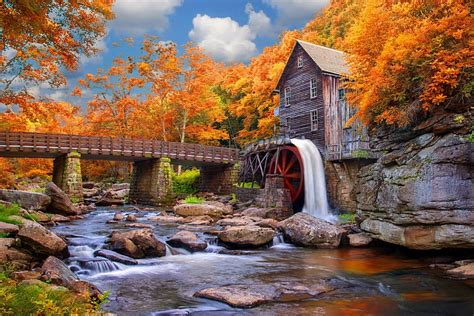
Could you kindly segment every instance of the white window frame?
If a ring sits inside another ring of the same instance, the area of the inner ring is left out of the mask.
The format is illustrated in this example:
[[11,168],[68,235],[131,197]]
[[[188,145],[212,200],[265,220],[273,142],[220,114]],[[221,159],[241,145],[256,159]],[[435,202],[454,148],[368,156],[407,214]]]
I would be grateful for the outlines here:
[[297,66],[298,68],[302,68],[303,66],[303,58],[302,56],[298,56],[297,61]]
[[291,87],[286,87],[284,91],[284,103],[285,107],[289,107],[291,104]]
[[319,128],[319,113],[318,109],[316,109],[310,111],[310,121],[311,131],[313,132],[318,130]]
[[310,81],[310,98],[313,99],[317,97],[317,82],[316,78],[311,78]]

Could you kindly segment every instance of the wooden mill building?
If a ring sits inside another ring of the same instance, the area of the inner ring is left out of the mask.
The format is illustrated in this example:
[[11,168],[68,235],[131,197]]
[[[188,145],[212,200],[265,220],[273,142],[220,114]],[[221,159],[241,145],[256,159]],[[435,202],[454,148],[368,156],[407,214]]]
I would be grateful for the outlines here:
[[331,161],[364,157],[369,157],[367,132],[358,125],[346,126],[346,122],[354,115],[354,109],[347,103],[345,90],[343,86],[344,77],[349,71],[345,61],[345,54],[340,51],[299,40],[295,44],[277,84],[275,92],[280,94],[279,114],[280,118],[280,131],[282,135],[286,135],[292,138],[300,138],[311,139],[317,146],[326,159]]

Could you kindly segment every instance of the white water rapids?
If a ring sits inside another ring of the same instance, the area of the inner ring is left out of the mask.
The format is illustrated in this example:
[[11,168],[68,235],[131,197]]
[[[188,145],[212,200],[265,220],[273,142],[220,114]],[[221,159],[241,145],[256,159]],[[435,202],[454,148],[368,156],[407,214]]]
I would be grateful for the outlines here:
[[334,215],[330,214],[327,197],[326,185],[323,161],[320,153],[315,144],[311,140],[299,139],[291,139],[292,144],[296,146],[298,149],[303,161],[304,171],[304,185],[305,195],[303,211],[317,217],[331,222],[335,220]]

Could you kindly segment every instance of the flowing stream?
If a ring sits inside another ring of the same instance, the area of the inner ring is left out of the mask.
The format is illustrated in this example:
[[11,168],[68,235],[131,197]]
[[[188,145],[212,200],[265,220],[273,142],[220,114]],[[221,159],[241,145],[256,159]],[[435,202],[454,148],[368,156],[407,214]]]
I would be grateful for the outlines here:
[[[117,210],[127,214],[136,214],[139,223],[151,224],[157,238],[164,241],[177,231],[177,225],[158,224],[150,220],[156,211],[137,211],[126,207],[121,209],[101,208],[86,215],[84,219],[56,226],[53,230],[67,238],[71,256],[66,262],[80,278],[92,282],[102,290],[110,291],[109,301],[104,309],[120,315],[365,315],[471,315],[474,310],[474,284],[470,281],[451,280],[439,275],[433,270],[428,268],[429,262],[425,262],[390,249],[305,249],[286,244],[280,236],[275,237],[273,246],[267,249],[240,251],[235,254],[222,254],[223,247],[217,243],[215,236],[197,233],[210,244],[206,251],[192,254],[182,249],[169,247],[167,257],[140,259],[138,265],[125,265],[94,256],[94,251],[105,247],[107,236],[114,230],[133,229],[125,227],[126,222],[115,224],[107,224]],[[192,297],[195,292],[204,288],[235,284],[271,284],[275,282],[296,282],[302,285],[314,283],[321,279],[329,279],[345,283],[345,287],[313,299],[305,299],[293,302],[273,302],[250,309],[237,309],[215,301]]]
[[303,160],[304,172],[304,185],[305,195],[303,211],[319,218],[333,222],[335,221],[335,217],[329,211],[329,207],[327,197],[325,174],[323,162],[321,155],[317,147],[311,140],[299,139],[291,139],[291,141],[298,149]]

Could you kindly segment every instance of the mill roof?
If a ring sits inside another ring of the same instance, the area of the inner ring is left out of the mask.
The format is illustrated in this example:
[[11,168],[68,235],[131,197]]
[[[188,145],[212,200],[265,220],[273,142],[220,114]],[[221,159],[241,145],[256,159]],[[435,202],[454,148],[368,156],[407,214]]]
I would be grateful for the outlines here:
[[300,40],[297,40],[297,42],[320,68],[324,72],[340,75],[349,73],[349,69],[345,61],[345,53],[341,51],[318,45]]

